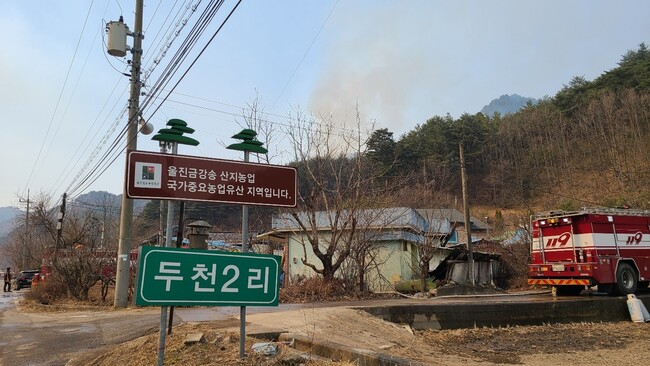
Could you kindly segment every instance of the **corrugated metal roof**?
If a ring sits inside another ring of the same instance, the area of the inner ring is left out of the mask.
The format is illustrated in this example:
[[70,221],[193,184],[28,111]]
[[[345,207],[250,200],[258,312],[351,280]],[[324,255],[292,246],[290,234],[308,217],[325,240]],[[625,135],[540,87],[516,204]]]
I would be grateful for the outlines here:
[[[451,232],[451,223],[446,218],[427,220],[423,217],[414,209],[406,207],[392,207],[394,208],[366,209],[356,211],[355,215],[358,227],[379,229],[392,229],[396,228],[405,229],[409,229],[415,232],[420,233],[428,232],[442,234],[447,234]],[[333,227],[340,229],[350,229],[349,219],[350,211],[342,211],[335,225],[335,212],[320,211],[315,213],[315,217],[316,225],[319,230],[329,230]],[[273,217],[272,222],[272,228],[276,231],[294,231],[299,229],[298,221],[290,214],[282,214]],[[302,223],[309,222],[309,212],[301,212],[297,214]],[[347,220],[347,226],[344,226]]]
[[[464,214],[459,211],[455,209],[417,209],[416,211],[423,217],[429,219],[446,219],[453,223],[465,223]],[[479,230],[487,230],[488,225],[482,221],[474,217],[470,216],[471,228]]]

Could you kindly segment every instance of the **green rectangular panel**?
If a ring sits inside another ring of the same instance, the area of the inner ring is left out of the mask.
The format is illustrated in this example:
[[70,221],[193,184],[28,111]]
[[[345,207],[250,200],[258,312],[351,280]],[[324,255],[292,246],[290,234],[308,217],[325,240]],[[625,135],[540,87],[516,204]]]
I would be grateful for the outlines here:
[[235,253],[216,251],[142,246],[140,250],[136,289],[136,305],[149,306],[277,306],[279,299],[280,256],[249,253]]

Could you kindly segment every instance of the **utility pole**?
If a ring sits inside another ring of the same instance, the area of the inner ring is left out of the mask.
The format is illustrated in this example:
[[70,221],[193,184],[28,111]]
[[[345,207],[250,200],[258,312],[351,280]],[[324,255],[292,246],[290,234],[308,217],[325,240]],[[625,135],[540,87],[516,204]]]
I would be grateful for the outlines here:
[[[129,107],[129,112],[127,126],[127,151],[137,149],[137,142],[139,107],[141,62],[142,53],[143,5],[143,0],[135,0],[135,15],[134,24],[131,71]],[[114,307],[126,307],[128,304],[128,293],[130,274],[130,263],[131,239],[133,212],[133,200],[127,197],[126,183],[123,188],[120,222],[120,234],[117,258],[116,284],[114,302]],[[128,159],[125,159],[125,165],[128,165]]]
[[22,203],[26,203],[25,229],[23,245],[23,253],[21,263],[21,269],[26,270],[27,268],[25,267],[26,263],[25,262],[27,254],[27,244],[31,245],[31,241],[29,239],[29,222],[30,198],[30,192],[28,188],[28,194],[26,200],[20,199],[18,200]]
[[60,211],[58,215],[58,219],[56,228],[57,230],[56,242],[55,249],[56,253],[59,249],[61,241],[62,233],[62,224],[66,209],[66,204],[67,194],[63,193],[61,206],[60,207]]
[[468,273],[470,280],[471,285],[474,286],[475,284],[474,265],[473,254],[473,247],[471,237],[471,221],[468,202],[467,181],[464,158],[463,147],[462,143],[459,143],[459,153],[461,168],[461,178],[463,202],[465,227],[467,236],[468,260]]

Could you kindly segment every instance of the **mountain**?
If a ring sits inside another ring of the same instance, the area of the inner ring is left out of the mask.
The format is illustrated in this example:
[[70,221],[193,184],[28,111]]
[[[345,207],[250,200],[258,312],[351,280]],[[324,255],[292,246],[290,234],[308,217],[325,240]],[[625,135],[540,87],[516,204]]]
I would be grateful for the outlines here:
[[526,106],[530,103],[533,105],[537,104],[538,100],[533,98],[525,97],[516,94],[510,95],[501,95],[499,98],[493,100],[487,105],[482,108],[480,112],[485,115],[491,117],[497,112],[502,116],[515,113]]
[[9,219],[13,219],[13,218],[18,215],[22,213],[21,212],[18,208],[14,207],[0,207],[0,221],[4,221]]
[[[74,201],[77,205],[84,208],[97,210],[105,208],[119,214],[122,195],[117,195],[104,191],[92,191],[77,197]],[[137,214],[142,211],[148,200],[136,199],[134,202],[134,213]]]
[[0,207],[0,238],[10,232],[14,225],[15,217],[23,213],[20,210],[14,207]]

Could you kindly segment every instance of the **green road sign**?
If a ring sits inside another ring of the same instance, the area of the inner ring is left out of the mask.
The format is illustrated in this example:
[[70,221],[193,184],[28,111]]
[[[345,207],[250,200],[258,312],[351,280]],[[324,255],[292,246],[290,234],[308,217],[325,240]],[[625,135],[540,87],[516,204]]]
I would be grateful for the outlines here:
[[280,256],[249,253],[236,253],[202,250],[154,247],[142,246],[140,250],[136,289],[136,305],[151,306],[277,306],[279,297]]

